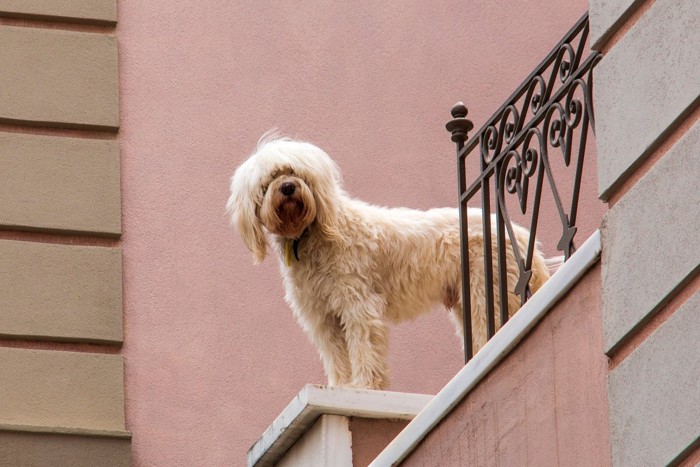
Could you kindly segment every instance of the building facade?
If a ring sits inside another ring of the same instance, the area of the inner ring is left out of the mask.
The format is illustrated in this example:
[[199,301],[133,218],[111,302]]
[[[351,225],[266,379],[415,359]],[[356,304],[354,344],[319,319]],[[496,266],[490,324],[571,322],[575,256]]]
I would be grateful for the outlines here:
[[[585,391],[596,408],[586,428],[599,432],[586,440],[601,462],[621,465],[694,460],[698,454],[698,304],[698,202],[693,183],[698,177],[697,103],[700,92],[696,27],[700,10],[692,1],[626,1],[612,6],[603,1],[473,2],[362,2],[186,2],[113,0],[56,2],[0,0],[0,250],[0,465],[243,465],[249,448],[303,386],[324,383],[321,362],[284,302],[276,258],[268,258],[258,267],[231,228],[224,210],[231,175],[269,128],[318,144],[339,163],[347,192],[374,204],[420,208],[456,205],[454,148],[444,128],[454,101],[464,100],[476,125],[484,122],[587,8],[591,9],[591,45],[605,55],[595,71],[596,157],[589,158],[582,189],[578,238],[585,239],[601,229],[602,255],[568,296],[575,312],[555,307],[508,358],[531,358],[584,321],[580,353],[562,361],[564,375],[583,362]],[[391,329],[392,391],[436,395],[463,367],[461,346],[443,309]],[[556,216],[544,214],[539,233],[547,255],[556,254]],[[489,381],[502,395],[526,366],[496,368]],[[586,409],[580,399],[558,400],[562,407],[542,415],[559,419]],[[430,434],[412,455],[424,456]]]

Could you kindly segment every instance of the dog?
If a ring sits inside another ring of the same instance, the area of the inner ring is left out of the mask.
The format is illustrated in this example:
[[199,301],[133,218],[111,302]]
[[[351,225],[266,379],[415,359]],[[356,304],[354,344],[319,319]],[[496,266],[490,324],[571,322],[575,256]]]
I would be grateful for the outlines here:
[[[339,168],[324,151],[310,143],[273,136],[261,139],[255,152],[237,168],[231,180],[231,194],[226,206],[232,223],[253,255],[255,263],[263,262],[271,245],[279,259],[286,299],[299,323],[319,352],[329,385],[384,390],[389,384],[387,362],[388,324],[412,319],[440,304],[449,310],[459,337],[463,335],[459,214],[457,208],[438,208],[425,211],[375,206],[351,197],[342,189]],[[477,351],[486,341],[482,214],[480,209],[470,208],[468,212],[469,259],[474,347]],[[530,286],[533,294],[551,275],[540,250],[534,253]],[[509,285],[517,283],[519,272],[511,244],[507,238],[507,276]],[[514,224],[515,236],[521,251],[527,251],[529,231]],[[509,290],[508,307],[510,316],[520,307],[520,298]],[[498,298],[498,274],[494,258],[495,294]]]

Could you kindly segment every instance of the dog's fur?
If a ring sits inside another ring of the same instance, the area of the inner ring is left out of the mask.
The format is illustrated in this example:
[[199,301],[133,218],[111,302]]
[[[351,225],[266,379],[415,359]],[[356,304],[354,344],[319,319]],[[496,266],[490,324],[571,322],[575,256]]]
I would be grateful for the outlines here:
[[[423,211],[401,208],[392,209],[374,206],[350,197],[342,190],[339,169],[326,153],[312,144],[281,138],[262,139],[256,152],[238,168],[233,176],[227,208],[232,220],[258,264],[265,258],[269,241],[279,257],[286,297],[298,321],[319,351],[330,385],[382,389],[388,386],[387,353],[387,324],[413,318],[439,304],[450,310],[458,335],[462,336],[459,221],[457,208],[445,208]],[[486,342],[482,216],[480,209],[468,209],[472,323],[475,351]],[[548,279],[549,273],[542,255],[538,250],[534,255],[530,286],[533,293]],[[516,260],[508,239],[507,256],[508,285],[512,288],[519,278]],[[513,225],[520,251],[527,251],[528,230]],[[520,307],[520,298],[509,291],[508,306],[511,315]],[[498,298],[497,270],[494,259],[495,294]]]

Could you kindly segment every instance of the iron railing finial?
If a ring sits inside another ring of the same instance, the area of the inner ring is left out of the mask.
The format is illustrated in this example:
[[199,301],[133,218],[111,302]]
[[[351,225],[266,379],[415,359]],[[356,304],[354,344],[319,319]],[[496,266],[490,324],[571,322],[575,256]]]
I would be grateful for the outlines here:
[[458,102],[452,107],[451,112],[453,119],[446,124],[446,129],[452,133],[452,141],[456,143],[464,143],[468,137],[468,133],[474,126],[470,120],[466,118],[468,111],[467,107],[465,106],[463,102]]

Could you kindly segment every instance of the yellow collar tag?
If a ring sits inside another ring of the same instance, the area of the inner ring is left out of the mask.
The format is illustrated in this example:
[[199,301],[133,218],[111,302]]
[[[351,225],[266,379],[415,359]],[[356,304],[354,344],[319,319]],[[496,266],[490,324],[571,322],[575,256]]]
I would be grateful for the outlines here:
[[293,244],[294,240],[290,239],[286,239],[285,244],[285,262],[288,268],[289,267],[291,266],[293,251]]

